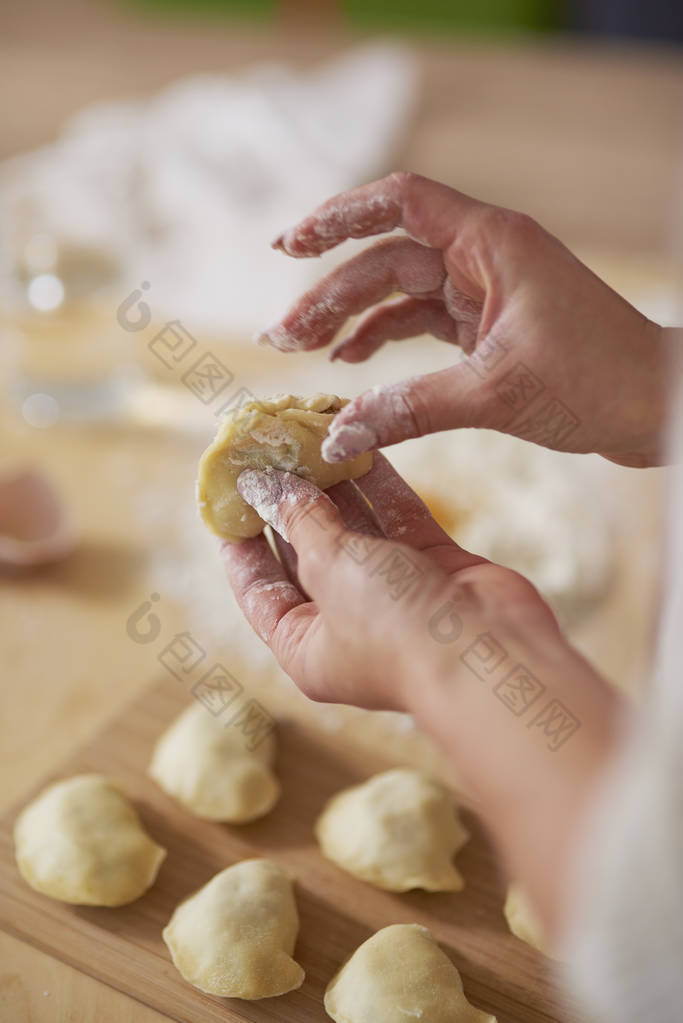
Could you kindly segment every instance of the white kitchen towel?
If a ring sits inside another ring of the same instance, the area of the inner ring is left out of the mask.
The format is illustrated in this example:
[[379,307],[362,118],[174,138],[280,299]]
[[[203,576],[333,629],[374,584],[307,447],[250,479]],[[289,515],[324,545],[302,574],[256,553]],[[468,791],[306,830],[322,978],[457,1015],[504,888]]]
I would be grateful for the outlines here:
[[[21,282],[26,251],[39,255],[57,247],[70,290],[69,272],[96,275],[96,268],[114,268],[119,293],[148,281],[147,299],[158,320],[178,318],[197,329],[247,335],[280,316],[295,296],[321,273],[319,261],[293,261],[269,249],[271,238],[333,194],[392,169],[393,156],[409,122],[417,90],[416,64],[408,52],[394,45],[374,44],[351,52],[319,68],[299,73],[279,64],[258,65],[237,76],[210,74],[180,79],[149,100],[93,104],[72,118],[55,144],[10,160],[0,169],[0,212],[5,264]],[[332,266],[335,256],[322,260]]]

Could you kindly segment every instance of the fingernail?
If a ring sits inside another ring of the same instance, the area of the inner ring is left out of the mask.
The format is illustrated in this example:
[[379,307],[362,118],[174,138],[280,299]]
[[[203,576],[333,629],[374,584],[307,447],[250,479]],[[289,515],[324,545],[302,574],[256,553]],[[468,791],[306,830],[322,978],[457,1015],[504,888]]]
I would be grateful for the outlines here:
[[271,243],[271,247],[293,258],[307,258],[320,255],[320,252],[311,241],[297,237],[297,231],[299,223],[282,232]]
[[253,335],[253,343],[258,346],[265,347],[273,347],[283,352],[289,352],[296,351],[303,347],[301,341],[281,324],[279,323]]
[[295,231],[298,225],[296,224],[281,232],[273,241],[270,246],[274,249],[278,249],[286,254],[289,254],[286,243],[288,235],[292,235]]
[[280,508],[284,496],[282,483],[280,477],[271,470],[246,469],[239,476],[237,480],[237,489],[240,495],[257,513],[260,517],[280,534],[285,540],[289,539],[283,523]]
[[377,432],[371,427],[363,423],[357,422],[335,427],[334,422],[330,428],[328,435],[323,442],[321,449],[323,459],[330,463],[345,461],[364,453],[374,448],[378,442]]

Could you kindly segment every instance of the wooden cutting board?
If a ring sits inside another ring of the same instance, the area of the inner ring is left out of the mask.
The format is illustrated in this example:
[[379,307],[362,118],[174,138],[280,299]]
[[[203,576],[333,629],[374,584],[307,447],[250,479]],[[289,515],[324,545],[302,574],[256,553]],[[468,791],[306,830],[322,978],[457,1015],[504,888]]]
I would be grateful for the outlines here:
[[[462,974],[467,995],[473,1004],[498,1016],[499,1023],[578,1023],[578,1013],[562,1004],[551,975],[551,962],[509,934],[501,911],[505,888],[497,873],[495,857],[477,821],[470,814],[463,815],[473,838],[456,859],[467,883],[464,892],[453,894],[408,893],[400,896],[382,892],[352,878],[321,857],[313,838],[312,825],[324,802],[336,791],[397,763],[388,756],[370,756],[337,736],[319,732],[310,724],[293,718],[279,723],[278,772],[283,785],[283,798],[267,818],[246,826],[232,827],[200,821],[187,814],[146,777],[145,770],[155,738],[187,702],[187,695],[170,680],[152,687],[44,783],[85,771],[98,771],[121,783],[135,803],[150,834],[169,851],[154,887],[141,899],[124,908],[104,909],[68,906],[37,894],[21,880],[13,856],[12,827],[18,808],[0,820],[0,926],[13,935],[182,1023],[286,1020],[290,1023],[323,1023],[327,1018],[322,1003],[324,988],[342,961],[375,930],[390,923],[417,922],[429,927]],[[271,856],[295,877],[301,927],[295,954],[307,973],[302,988],[283,997],[251,1002],[207,996],[187,984],[174,969],[160,933],[176,905],[225,866],[250,856]]]

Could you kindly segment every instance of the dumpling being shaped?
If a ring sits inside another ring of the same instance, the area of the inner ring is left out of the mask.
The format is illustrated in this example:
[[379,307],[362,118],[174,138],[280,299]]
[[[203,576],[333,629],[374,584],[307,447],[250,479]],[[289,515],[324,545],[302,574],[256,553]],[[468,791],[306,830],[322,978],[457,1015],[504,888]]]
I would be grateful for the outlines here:
[[276,748],[274,729],[264,735],[253,750],[249,748],[250,739],[237,724],[227,726],[200,702],[196,701],[177,717],[159,739],[154,749],[148,772],[165,792],[180,802],[189,812],[203,819],[239,824],[254,820],[267,814],[279,799],[280,785],[271,768]]
[[281,995],[300,986],[305,978],[304,970],[292,957],[299,927],[298,914],[290,880],[276,864],[266,859],[249,859],[237,863],[220,872],[193,895],[177,907],[163,933],[163,938],[170,951],[175,966],[187,981],[208,994],[252,1000]]
[[143,829],[136,811],[123,793],[104,777],[96,774],[84,774],[54,783],[42,791],[20,814],[14,828],[15,853],[20,873],[32,888],[54,899],[73,904],[112,907],[123,905],[140,897],[153,883],[167,851],[151,839]]
[[323,854],[349,873],[382,889],[399,892],[420,888],[429,891],[460,891],[464,886],[463,879],[451,860],[470,836],[457,816],[452,796],[446,788],[420,771],[407,768],[397,768],[378,774],[361,784],[341,791],[329,801],[315,825],[315,832]]
[[247,402],[235,412],[229,412],[221,422],[215,439],[204,452],[199,462],[197,496],[201,517],[211,531],[229,542],[235,542],[258,535],[266,525],[256,511],[244,501],[237,489],[237,478],[245,468],[273,468],[296,473],[324,490],[341,481],[356,478],[366,473],[372,465],[372,452],[338,463],[327,463],[322,459],[321,446],[336,413],[349,402],[335,395],[318,393],[306,398],[285,394]]
[[424,1023],[496,1023],[496,1018],[470,1005],[465,996],[459,971],[439,947],[428,929],[416,924],[397,924],[388,926],[377,932],[357,949],[327,986],[324,998],[325,1011],[337,1023],[395,1023],[399,1020],[421,1019]]

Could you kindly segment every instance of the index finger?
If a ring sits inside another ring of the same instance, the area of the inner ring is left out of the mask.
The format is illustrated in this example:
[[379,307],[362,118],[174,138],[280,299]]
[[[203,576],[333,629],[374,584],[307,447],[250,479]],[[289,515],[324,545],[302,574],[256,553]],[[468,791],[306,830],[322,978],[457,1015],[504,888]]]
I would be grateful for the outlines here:
[[399,171],[377,181],[339,194],[318,207],[312,214],[283,233],[273,242],[273,246],[294,257],[307,257],[319,255],[349,238],[361,238],[391,231],[402,226],[410,236],[426,245],[443,249],[453,241],[455,228],[465,215],[487,205],[447,186],[415,174]]

